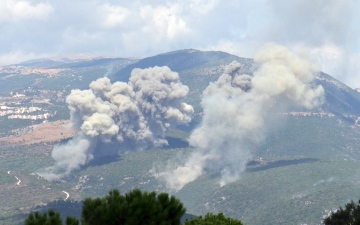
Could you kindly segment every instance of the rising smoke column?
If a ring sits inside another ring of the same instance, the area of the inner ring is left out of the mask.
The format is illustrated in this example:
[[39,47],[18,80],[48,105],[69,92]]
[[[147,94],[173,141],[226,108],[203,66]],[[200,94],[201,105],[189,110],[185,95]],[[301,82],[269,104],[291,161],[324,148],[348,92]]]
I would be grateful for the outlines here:
[[221,171],[220,186],[237,180],[251,157],[252,148],[265,138],[265,132],[268,125],[267,120],[276,116],[276,108],[285,108],[292,105],[302,106],[310,109],[322,104],[324,89],[320,86],[311,88],[310,83],[318,72],[318,67],[306,59],[298,57],[284,47],[269,44],[257,54],[254,60],[256,68],[252,77],[240,73],[242,65],[237,62],[233,62],[226,67],[224,72],[216,82],[212,83],[204,90],[202,104],[204,116],[201,125],[191,133],[189,142],[193,149],[192,153],[183,165],[176,167],[170,172],[161,172],[156,175],[164,179],[169,189],[179,190],[186,184],[196,179],[207,171]]
[[46,169],[40,175],[50,180],[58,179],[85,164],[93,158],[93,152],[97,141],[107,142],[116,141],[122,144],[122,151],[137,150],[145,149],[152,146],[159,146],[166,145],[165,134],[170,125],[190,123],[193,111],[193,107],[183,102],[189,91],[188,87],[180,83],[178,74],[172,71],[167,67],[156,67],[146,69],[133,69],[128,83],[120,82],[111,83],[109,79],[105,77],[92,82],[89,90],[72,90],[66,101],[70,110],[71,120],[72,125],[78,130],[78,135],[66,144],[55,146],[53,150],[52,155],[55,161],[55,165]]

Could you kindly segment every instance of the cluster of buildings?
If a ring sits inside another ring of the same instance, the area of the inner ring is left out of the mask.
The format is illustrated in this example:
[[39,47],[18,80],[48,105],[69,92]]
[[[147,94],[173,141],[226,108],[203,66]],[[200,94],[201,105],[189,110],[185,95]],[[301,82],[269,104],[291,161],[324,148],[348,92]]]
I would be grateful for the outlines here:
[[52,115],[48,113],[43,113],[45,114],[33,115],[10,115],[9,114],[8,119],[20,119],[37,120],[42,120],[50,118]]
[[[16,119],[35,120],[42,120],[47,119],[53,116],[53,115],[47,112],[45,112],[42,108],[36,107],[11,107],[4,105],[0,105],[0,116],[8,116],[8,119]],[[45,113],[34,113],[36,112],[43,112]]]

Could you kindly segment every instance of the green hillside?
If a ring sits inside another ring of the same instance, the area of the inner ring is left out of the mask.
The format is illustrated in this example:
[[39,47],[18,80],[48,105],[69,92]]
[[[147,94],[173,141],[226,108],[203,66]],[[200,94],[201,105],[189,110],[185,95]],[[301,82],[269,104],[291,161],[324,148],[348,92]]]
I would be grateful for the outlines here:
[[[321,73],[314,84],[321,84],[325,90],[325,102],[320,108],[312,110],[312,114],[305,114],[310,111],[300,108],[293,108],[286,112],[281,112],[277,121],[268,121],[265,140],[253,148],[252,157],[240,179],[235,182],[222,187],[218,185],[220,173],[211,172],[188,184],[181,191],[171,193],[182,200],[189,214],[199,215],[222,212],[227,216],[238,218],[246,224],[260,225],[265,224],[320,224],[323,215],[352,200],[360,199],[359,171],[360,165],[360,131],[357,120],[360,115],[360,94],[326,74]],[[21,93],[30,87],[39,91],[39,99],[49,98],[51,104],[41,106],[58,113],[50,120],[69,119],[69,112],[64,102],[66,95],[74,88],[86,89],[91,81],[107,74],[112,81],[127,81],[133,68],[144,68],[165,65],[179,73],[181,82],[189,87],[190,91],[186,101],[194,106],[196,112],[191,126],[178,126],[170,130],[167,137],[170,145],[165,147],[121,154],[95,156],[93,161],[58,182],[50,182],[36,175],[37,171],[53,164],[51,149],[55,143],[44,143],[29,145],[0,146],[0,203],[0,224],[20,224],[29,211],[46,207],[47,203],[66,198],[63,191],[70,193],[70,201],[80,201],[86,197],[105,196],[109,190],[116,188],[124,193],[135,188],[151,191],[169,191],[161,180],[155,179],[151,171],[154,168],[164,166],[170,161],[181,161],[193,151],[186,142],[191,130],[199,124],[202,114],[200,104],[202,93],[209,83],[216,80],[222,73],[225,65],[236,60],[244,65],[243,72],[251,75],[253,66],[252,59],[242,58],[222,52],[205,52],[194,50],[181,50],[139,60],[121,59],[96,59],[79,62],[63,62],[59,65],[42,61],[23,66],[64,69],[55,76],[49,77],[38,74],[32,74],[27,77],[16,72],[0,74],[1,95],[7,95],[5,100],[15,99],[8,96],[11,91]],[[13,130],[37,123],[29,121],[9,120],[0,116],[0,132],[4,137]],[[109,152],[124,151],[121,145],[98,143],[97,148],[113,150]],[[32,99],[17,99],[22,104],[31,105]],[[52,95],[41,90],[56,91]],[[21,185],[17,185],[16,175],[21,181]],[[62,97],[56,97],[61,91]]]

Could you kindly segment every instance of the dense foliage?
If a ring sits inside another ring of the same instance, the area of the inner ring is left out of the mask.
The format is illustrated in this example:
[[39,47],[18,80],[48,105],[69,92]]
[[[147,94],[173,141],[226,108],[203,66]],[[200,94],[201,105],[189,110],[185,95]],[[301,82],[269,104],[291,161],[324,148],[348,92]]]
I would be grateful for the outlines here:
[[191,219],[186,221],[184,225],[243,225],[240,221],[232,218],[228,218],[223,215],[225,214],[220,213],[217,215],[212,214],[208,213],[205,217],[200,216],[196,218]]
[[97,224],[118,225],[122,224],[126,225],[149,224],[180,224],[180,219],[186,210],[181,202],[173,196],[170,197],[167,193],[162,193],[158,195],[154,192],[143,192],[137,189],[136,189],[122,196],[118,190],[110,191],[109,195],[103,198],[97,198],[95,199],[87,198],[84,202],[82,214],[82,223],[85,225],[93,225]]
[[[30,214],[28,218],[25,221],[25,225],[62,225],[62,220],[59,213],[52,210],[48,210],[50,211],[45,212],[42,214],[35,212],[34,214]],[[66,221],[66,225],[78,225],[79,223],[79,221],[75,218],[71,217],[67,217]]]
[[[156,192],[143,192],[138,189],[136,189],[122,196],[118,190],[113,190],[109,192],[109,195],[102,198],[88,198],[84,200],[83,204],[81,221],[83,225],[97,225],[101,224],[114,225],[136,225],[140,224],[173,225],[177,225],[181,224],[181,218],[184,214],[186,210],[181,202],[173,196],[170,196],[166,193],[156,194]],[[59,213],[52,210],[50,210],[41,215],[39,212],[31,213],[25,221],[25,225],[61,225],[62,221]],[[80,221],[69,216],[66,221],[66,225],[78,225]]]
[[324,219],[323,223],[326,225],[360,225],[360,199],[357,205],[354,201],[350,201],[352,202],[346,204],[344,210],[341,206],[337,211],[333,212],[332,212],[330,216]]

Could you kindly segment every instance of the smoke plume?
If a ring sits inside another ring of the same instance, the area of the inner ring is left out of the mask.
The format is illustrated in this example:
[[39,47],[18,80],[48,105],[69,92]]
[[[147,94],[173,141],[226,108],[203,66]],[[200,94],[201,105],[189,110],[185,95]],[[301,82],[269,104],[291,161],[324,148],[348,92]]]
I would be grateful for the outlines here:
[[322,104],[324,91],[321,86],[311,87],[310,83],[318,72],[318,67],[306,59],[297,56],[283,47],[269,44],[255,56],[255,70],[252,76],[240,73],[242,65],[235,61],[226,66],[225,71],[216,82],[210,84],[203,92],[202,106],[204,115],[201,125],[191,133],[189,142],[193,149],[192,153],[183,165],[174,168],[169,172],[161,172],[156,175],[166,180],[168,187],[174,190],[178,190],[188,183],[196,179],[208,171],[221,172],[220,186],[237,180],[250,159],[253,148],[264,139],[266,130],[269,125],[268,120],[276,116],[276,109],[283,108],[293,105],[302,106],[310,109]]
[[55,165],[46,169],[41,175],[46,178],[51,180],[58,179],[85,164],[93,158],[94,148],[97,141],[108,142],[116,141],[122,144],[123,149],[120,151],[138,150],[145,149],[151,146],[159,146],[166,145],[165,134],[170,125],[190,123],[193,111],[193,107],[183,102],[189,91],[188,87],[180,83],[178,74],[172,71],[167,67],[155,67],[146,69],[133,69],[128,83],[120,82],[111,83],[109,79],[105,77],[92,82],[89,90],[72,90],[66,101],[70,110],[72,124],[78,131],[78,135],[67,144],[55,146],[53,150],[52,155],[55,161]]

